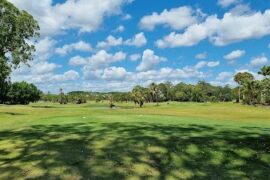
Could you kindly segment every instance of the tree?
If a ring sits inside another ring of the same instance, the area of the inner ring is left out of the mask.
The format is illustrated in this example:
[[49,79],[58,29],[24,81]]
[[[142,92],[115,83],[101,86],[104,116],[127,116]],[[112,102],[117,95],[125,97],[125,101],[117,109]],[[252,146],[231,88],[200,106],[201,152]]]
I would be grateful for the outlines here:
[[156,102],[156,104],[158,107],[159,103],[160,90],[158,85],[154,83],[151,83],[149,86],[149,91],[151,95],[152,99],[152,102]]
[[248,80],[244,82],[243,87],[243,93],[245,97],[245,99],[243,99],[243,101],[244,103],[249,105],[253,105],[257,103],[258,103],[258,99],[261,87],[260,86],[260,82],[258,81],[252,80]]
[[30,60],[32,60],[32,56],[35,49],[35,46],[28,44],[29,40],[34,37],[38,37],[39,33],[38,34],[39,28],[37,21],[29,14],[25,11],[21,11],[12,4],[5,0],[1,0],[0,3],[0,70],[1,68],[0,77],[0,103],[3,103],[4,99],[6,95],[6,89],[8,84],[9,78],[12,68],[16,68],[22,63],[26,63]]
[[42,92],[34,85],[32,84],[27,84],[29,83],[22,81],[24,82],[17,82],[12,84],[7,95],[8,95],[8,100],[10,104],[21,104],[25,105],[30,103],[31,102],[35,102],[39,100],[40,100]]
[[247,72],[241,72],[237,73],[234,77],[234,81],[238,83],[239,84],[238,91],[238,98],[237,102],[240,102],[241,98],[241,85],[242,87],[244,83],[248,81],[254,80],[254,76],[251,74]]
[[59,99],[59,103],[62,104],[67,104],[67,98],[65,94],[64,93],[63,89],[61,87],[60,89],[59,92],[60,90]]
[[[267,92],[269,87],[268,87],[266,82],[268,81],[266,80],[264,81],[262,81],[261,84],[261,102],[263,105],[266,101]],[[270,76],[270,66],[263,66],[258,73],[258,74],[262,75],[266,78],[268,76]]]
[[146,91],[145,88],[144,88],[140,86],[135,86],[132,91],[132,97],[136,107],[136,104],[139,104],[140,108],[144,105],[145,99],[146,98],[145,95],[146,92],[144,91]]
[[266,76],[270,76],[270,66],[263,66],[259,72],[257,73],[260,74],[266,77]]
[[10,79],[8,77],[11,71],[10,67],[9,67],[4,59],[0,57],[0,104],[5,103],[5,102],[7,99],[7,93],[9,89],[10,85]]

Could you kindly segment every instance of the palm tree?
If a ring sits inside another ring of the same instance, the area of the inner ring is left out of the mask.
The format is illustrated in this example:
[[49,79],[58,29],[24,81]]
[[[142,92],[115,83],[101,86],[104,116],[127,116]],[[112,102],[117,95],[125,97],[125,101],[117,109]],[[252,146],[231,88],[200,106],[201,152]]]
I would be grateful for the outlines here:
[[237,102],[239,103],[241,99],[241,86],[243,86],[243,85],[246,81],[253,80],[254,80],[254,76],[251,74],[247,72],[241,72],[237,73],[234,77],[234,81],[238,83],[239,84],[238,91],[238,98]]
[[139,104],[140,108],[143,106],[145,99],[145,91],[143,87],[139,86],[135,86],[132,91],[131,93],[133,100],[135,104],[136,107],[136,104]]
[[258,73],[258,74],[262,75],[266,77],[266,76],[270,76],[270,66],[263,66]]
[[260,82],[258,81],[252,80],[248,80],[250,81],[246,81],[243,85],[243,94],[244,94],[246,98],[245,99],[245,103],[249,104],[250,105],[252,104],[253,105],[257,103],[258,102],[257,98],[258,100],[260,89],[261,89]]
[[149,90],[152,97],[152,101],[157,103],[157,107],[159,104],[158,99],[159,93],[159,89],[158,85],[154,84],[156,83],[151,83],[149,86]]
[[[270,76],[270,66],[263,66],[258,73],[258,74],[262,75],[266,78],[268,76]],[[267,92],[266,86],[264,86],[265,84],[264,82],[266,81],[262,81],[261,84],[261,103],[264,104],[265,102],[266,90]]]

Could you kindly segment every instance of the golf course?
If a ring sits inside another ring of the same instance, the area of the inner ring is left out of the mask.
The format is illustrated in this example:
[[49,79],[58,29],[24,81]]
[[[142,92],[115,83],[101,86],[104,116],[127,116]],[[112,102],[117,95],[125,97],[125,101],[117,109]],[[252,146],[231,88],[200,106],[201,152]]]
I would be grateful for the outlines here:
[[154,104],[147,104],[142,108],[136,107],[131,103],[118,103],[114,109],[110,109],[107,102],[95,103],[91,102],[81,105],[37,102],[26,106],[18,105],[10,106],[0,105],[0,179],[4,180],[13,179],[140,179],[270,179],[270,108],[263,107],[246,106],[234,103],[180,103],[176,102],[162,103],[158,106]]

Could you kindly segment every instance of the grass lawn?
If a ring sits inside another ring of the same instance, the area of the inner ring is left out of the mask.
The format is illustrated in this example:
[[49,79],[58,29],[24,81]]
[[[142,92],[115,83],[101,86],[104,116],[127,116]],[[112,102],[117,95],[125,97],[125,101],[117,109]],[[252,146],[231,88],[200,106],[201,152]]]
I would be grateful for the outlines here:
[[205,179],[270,179],[270,108],[245,106],[231,103],[204,104],[188,103],[178,103],[162,104],[158,107],[150,104],[141,109],[133,107],[133,104],[118,104],[118,108],[112,110],[107,108],[107,104],[101,104],[90,103],[83,105],[64,105],[41,103],[37,103],[26,106],[8,106],[0,105],[0,179],[66,179],[70,180],[83,179]]

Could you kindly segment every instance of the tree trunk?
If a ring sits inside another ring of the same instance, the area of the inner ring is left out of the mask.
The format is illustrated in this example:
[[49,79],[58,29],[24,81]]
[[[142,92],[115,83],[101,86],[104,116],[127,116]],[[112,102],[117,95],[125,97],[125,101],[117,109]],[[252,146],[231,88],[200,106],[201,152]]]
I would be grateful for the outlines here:
[[240,103],[241,95],[241,90],[239,85],[238,92],[238,103]]

